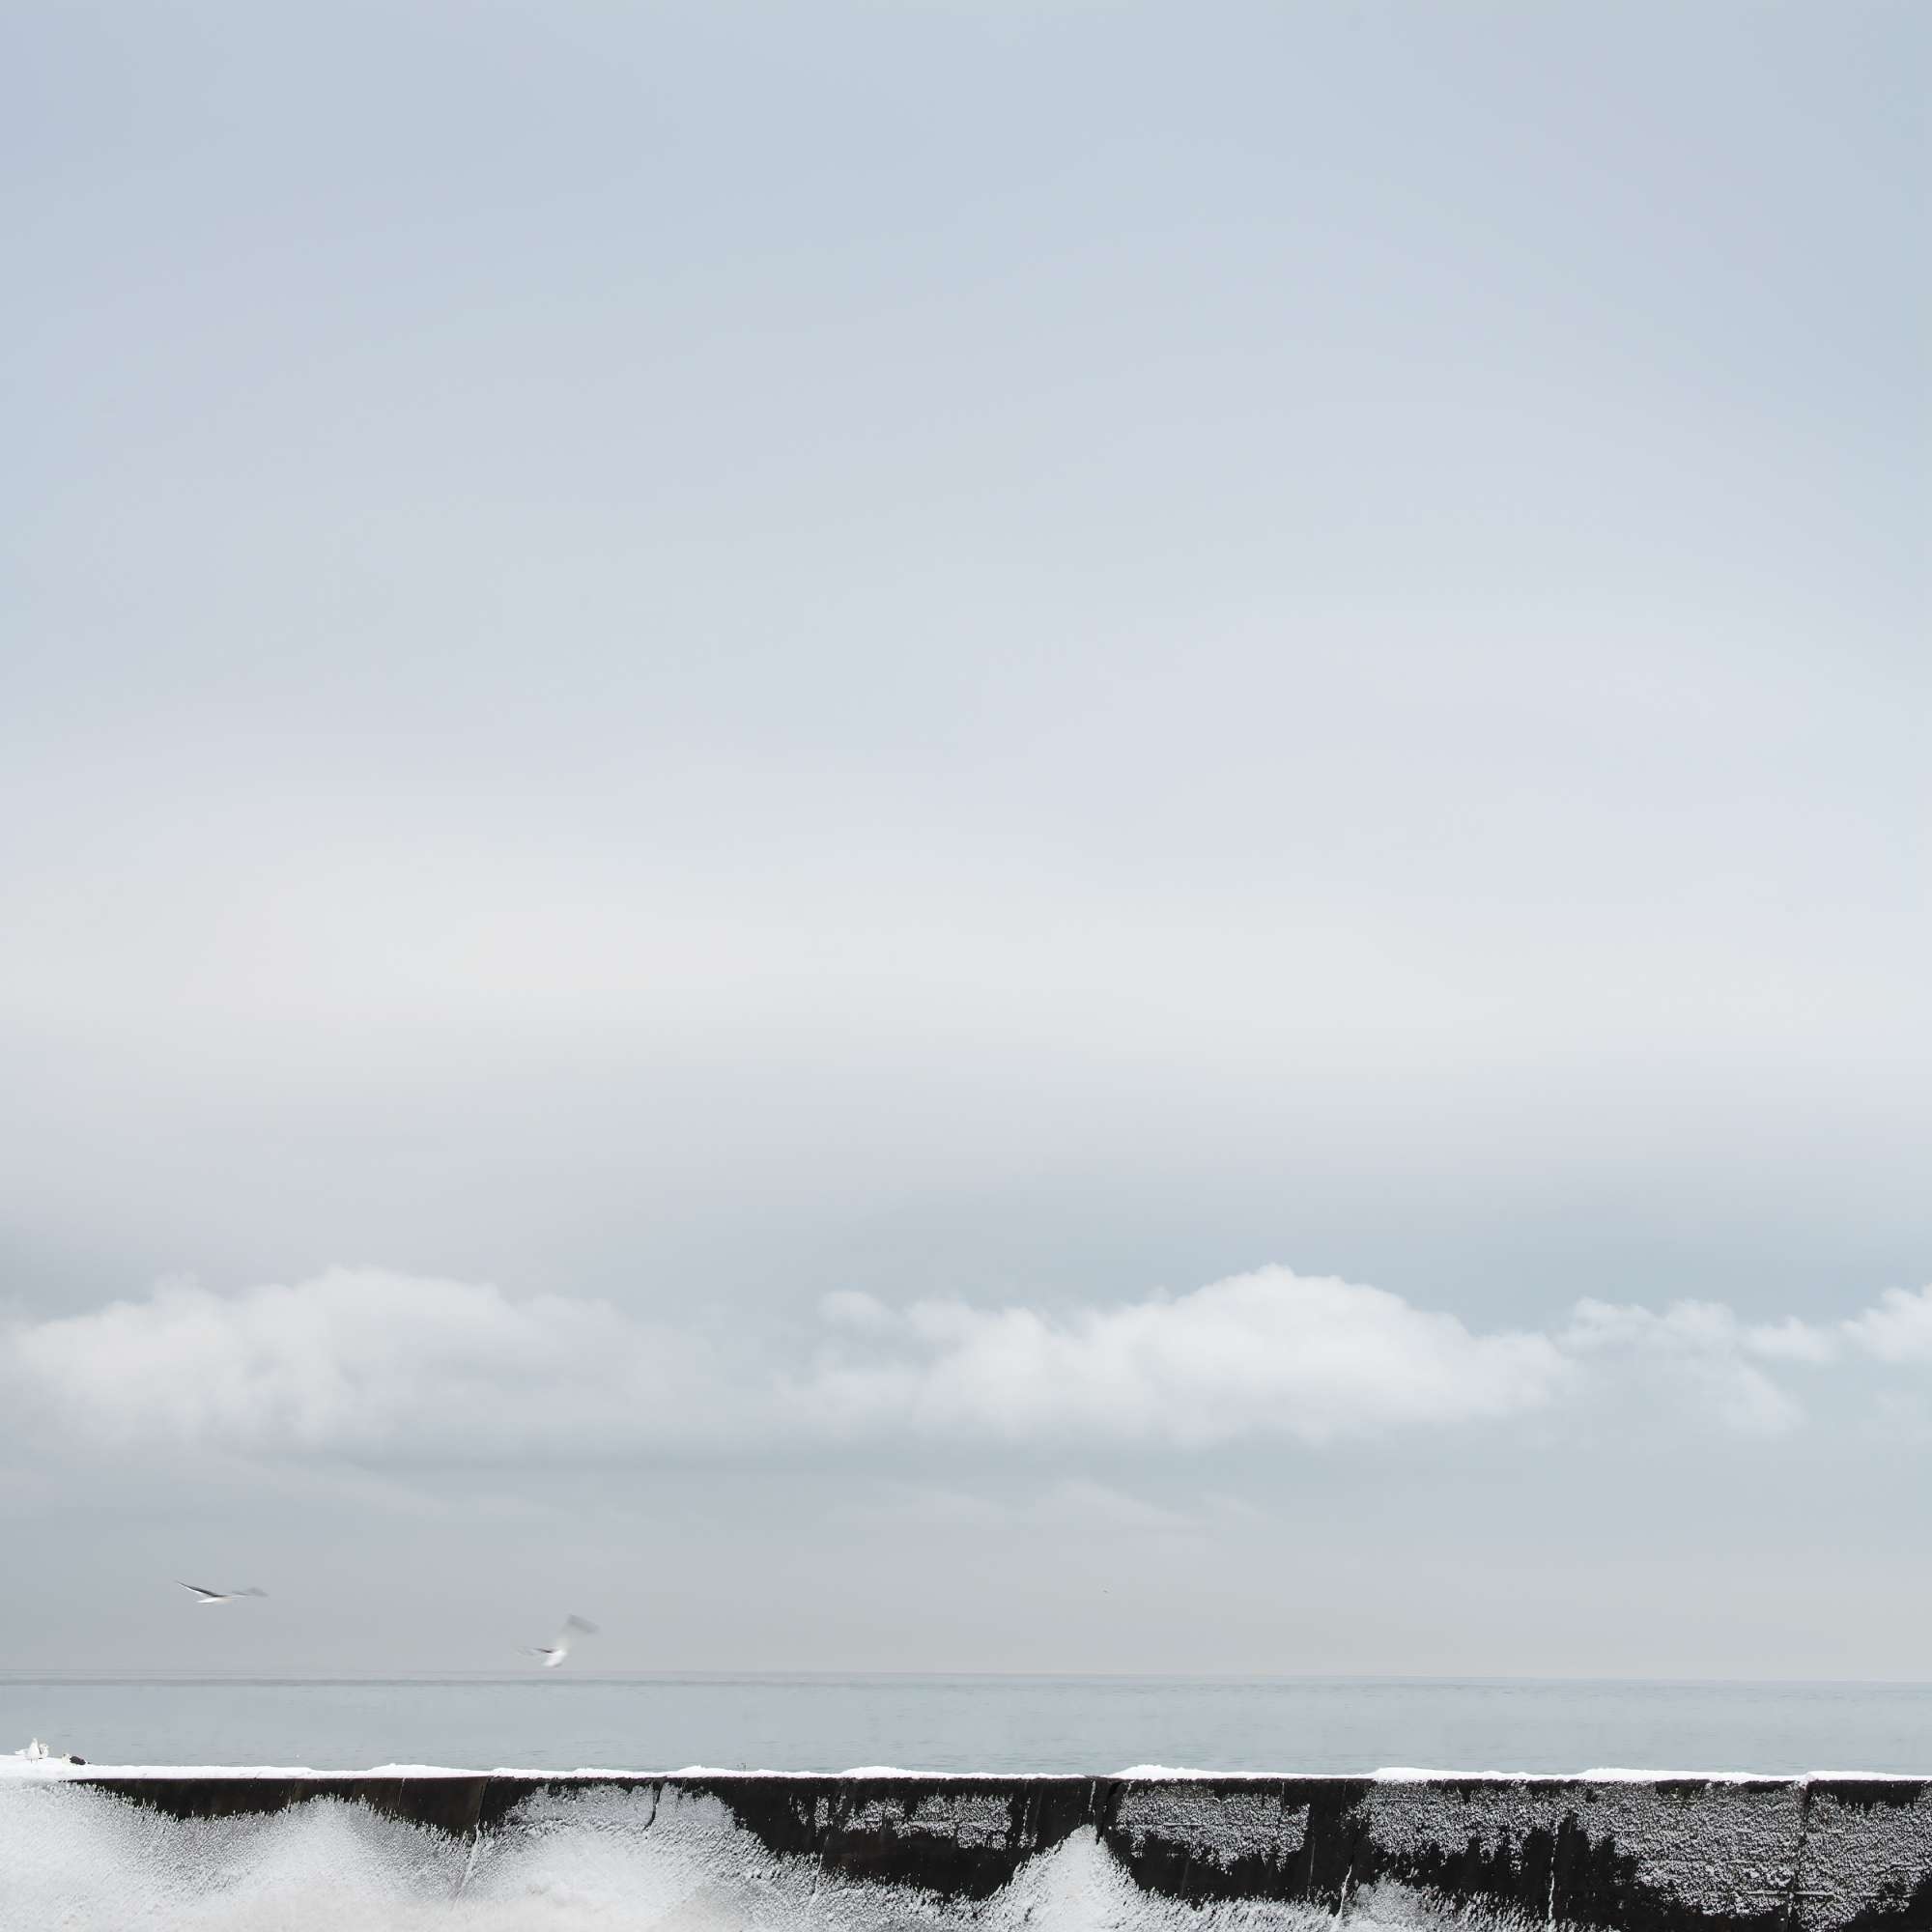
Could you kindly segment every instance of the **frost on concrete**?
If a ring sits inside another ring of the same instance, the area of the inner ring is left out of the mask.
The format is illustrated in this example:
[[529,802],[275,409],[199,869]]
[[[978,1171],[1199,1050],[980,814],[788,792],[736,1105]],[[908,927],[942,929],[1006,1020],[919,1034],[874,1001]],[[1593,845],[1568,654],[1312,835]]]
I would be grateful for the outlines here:
[[1377,1868],[1452,1894],[1491,1897],[1537,1918],[1621,1925],[1634,1917],[1665,1920],[1784,1923],[1795,1880],[1804,1787],[1793,1781],[1469,1779],[1376,1785],[1365,1805]]
[[969,1792],[911,1798],[868,1798],[854,1808],[846,1824],[854,1833],[906,1833],[939,1838],[968,1848],[1003,1846],[1012,1841],[1015,1832],[1014,1807],[1009,1798]]
[[1256,1857],[1283,1866],[1303,1847],[1309,1804],[1292,1803],[1280,1792],[1259,1789],[1225,1790],[1204,1780],[1169,1787],[1130,1788],[1121,1795],[1113,1823],[1139,1853],[1151,1842],[1164,1840],[1188,1847],[1196,1855],[1229,1868]]
[[1914,1928],[1932,1924],[1932,1786],[1920,1780],[1848,1778],[1814,1781],[1808,1786],[1800,1903],[1805,1924],[1825,1932],[1838,1932],[1838,1928]]

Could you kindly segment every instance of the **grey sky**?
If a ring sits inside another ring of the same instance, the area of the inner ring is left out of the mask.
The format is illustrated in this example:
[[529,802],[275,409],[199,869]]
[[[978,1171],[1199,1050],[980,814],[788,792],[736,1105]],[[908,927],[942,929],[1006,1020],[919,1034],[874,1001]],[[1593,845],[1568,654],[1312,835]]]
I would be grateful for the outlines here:
[[[8,370],[0,724],[0,1390],[9,1396],[0,1655],[43,1663],[481,1664],[565,1606],[593,1611],[617,1664],[1742,1670],[1916,1674],[1932,1359],[1881,1297],[1932,1282],[1927,891],[1925,14],[1913,6],[0,6]],[[152,1577],[266,1584],[270,1616],[184,1624]],[[1401,1299],[1336,1298],[1318,1330],[1275,1325],[1331,1275]],[[1196,1293],[1273,1265],[1273,1301]],[[355,1601],[372,1574],[400,1579],[395,1620]],[[52,1569],[85,1587],[57,1609],[28,1578]],[[1217,1440],[1158,1417],[1231,1417]]]

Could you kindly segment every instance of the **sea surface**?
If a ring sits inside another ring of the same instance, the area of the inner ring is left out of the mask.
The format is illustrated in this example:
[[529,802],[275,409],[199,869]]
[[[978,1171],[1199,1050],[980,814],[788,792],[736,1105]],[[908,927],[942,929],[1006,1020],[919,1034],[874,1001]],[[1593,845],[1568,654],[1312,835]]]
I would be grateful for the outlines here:
[[741,1675],[595,1676],[565,1669],[513,1678],[280,1679],[0,1675],[0,1752],[38,1737],[98,1764],[272,1765],[346,1771],[396,1763],[469,1768],[668,1770],[690,1767],[832,1771],[882,1765],[917,1770],[1105,1774],[1144,1764],[1235,1772],[1362,1773],[1389,1767],[1560,1772],[1610,1767],[1797,1773],[1827,1770],[1932,1774],[1932,1685],[1428,1679]]

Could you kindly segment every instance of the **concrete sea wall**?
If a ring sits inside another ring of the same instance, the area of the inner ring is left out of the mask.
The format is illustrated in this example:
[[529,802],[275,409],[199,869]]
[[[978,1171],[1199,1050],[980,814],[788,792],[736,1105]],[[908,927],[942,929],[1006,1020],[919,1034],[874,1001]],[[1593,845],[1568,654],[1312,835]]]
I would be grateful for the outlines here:
[[1042,1862],[1078,1847],[1158,1911],[1159,1923],[1228,1919],[1229,1907],[1273,1907],[1267,1924],[1353,1917],[1365,1898],[1401,1896],[1464,1916],[1647,1932],[1932,1932],[1932,1780],[1880,1778],[1156,1776],[1141,1777],[706,1775],[653,1776],[418,1774],[393,1776],[86,1774],[37,1793],[183,1821],[190,1857],[230,1859],[244,1821],[319,1807],[405,1829],[412,1843],[447,1843],[458,1890],[485,1853],[507,1856],[591,1822],[603,1842],[676,1839],[677,1822],[702,1815],[749,1850],[766,1895],[817,1896],[821,1885],[906,1901],[909,1923],[942,1923],[945,1908],[997,1899]]

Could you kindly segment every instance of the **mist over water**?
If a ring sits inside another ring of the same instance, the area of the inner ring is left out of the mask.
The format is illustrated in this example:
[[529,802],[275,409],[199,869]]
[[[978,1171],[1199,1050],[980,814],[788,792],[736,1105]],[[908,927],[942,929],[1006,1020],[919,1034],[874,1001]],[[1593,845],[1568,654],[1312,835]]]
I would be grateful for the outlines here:
[[540,1770],[715,1768],[834,1771],[885,1764],[919,1771],[1101,1774],[1148,1763],[1234,1772],[1362,1773],[1392,1765],[1560,1773],[1605,1766],[1788,1773],[1850,1769],[1915,1775],[1932,1769],[1932,1686],[1411,1680],[694,1675],[613,1678],[565,1672],[517,1679],[280,1680],[267,1679],[0,1678],[0,1747],[14,1748],[34,1734],[95,1764],[274,1765],[355,1771],[390,1763]]

